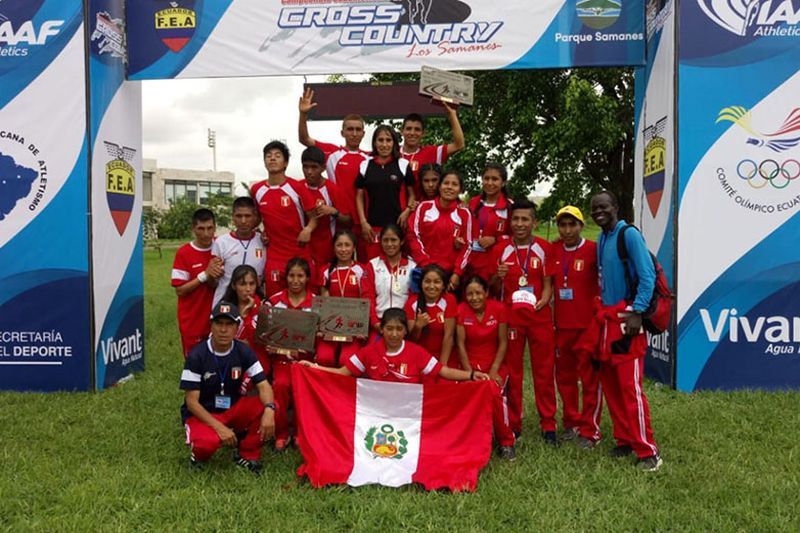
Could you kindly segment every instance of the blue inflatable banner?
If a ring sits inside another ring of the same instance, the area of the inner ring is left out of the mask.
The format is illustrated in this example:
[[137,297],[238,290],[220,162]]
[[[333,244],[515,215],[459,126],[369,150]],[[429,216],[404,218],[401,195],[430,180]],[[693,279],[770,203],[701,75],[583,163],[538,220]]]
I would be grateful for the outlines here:
[[507,0],[500,5],[484,0],[334,0],[323,2],[316,0],[139,0],[127,3],[127,22],[130,53],[129,78],[140,79],[418,71],[423,65],[452,70],[634,65],[644,65],[644,0]]
[[[675,52],[675,12],[673,0],[649,0],[646,9],[648,65],[636,70],[635,115],[635,130],[636,134],[634,196],[635,200],[636,222],[641,229],[650,250],[655,254],[665,271],[669,283],[674,293],[675,243],[675,207],[673,199],[676,191],[675,166],[676,137],[675,122],[676,61]],[[668,385],[674,385],[675,351],[675,325],[658,336],[647,333],[649,349],[645,367],[648,376]]]
[[88,390],[91,386],[89,348],[90,291],[88,269],[86,105],[85,100],[83,4],[80,0],[30,0],[0,3],[0,288],[0,388],[16,390]]
[[142,236],[141,92],[139,82],[125,82],[125,54],[124,9],[122,0],[91,0],[88,20],[90,25],[90,113],[92,157],[91,163],[92,261],[94,326],[95,388],[101,389],[111,386],[136,371],[144,370]]
[[800,246],[800,111],[800,0],[694,0],[680,2],[679,113],[679,203],[678,350],[677,385],[680,390],[754,388],[800,388]]

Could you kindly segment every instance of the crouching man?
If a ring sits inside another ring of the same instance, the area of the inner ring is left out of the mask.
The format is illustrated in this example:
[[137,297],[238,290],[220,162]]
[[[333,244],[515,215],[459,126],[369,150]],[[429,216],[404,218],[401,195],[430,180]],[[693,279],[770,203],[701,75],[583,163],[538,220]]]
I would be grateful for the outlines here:
[[[221,301],[213,308],[211,316],[211,334],[207,341],[199,344],[190,351],[181,376],[180,388],[185,391],[185,400],[181,411],[186,430],[186,442],[191,448],[191,466],[202,467],[222,445],[237,448],[234,460],[236,464],[258,474],[262,468],[259,461],[263,442],[273,435],[275,406],[272,389],[256,356],[247,345],[235,338],[239,326],[240,318],[237,307],[232,303]],[[259,393],[255,396],[246,396],[242,384],[246,376]]]

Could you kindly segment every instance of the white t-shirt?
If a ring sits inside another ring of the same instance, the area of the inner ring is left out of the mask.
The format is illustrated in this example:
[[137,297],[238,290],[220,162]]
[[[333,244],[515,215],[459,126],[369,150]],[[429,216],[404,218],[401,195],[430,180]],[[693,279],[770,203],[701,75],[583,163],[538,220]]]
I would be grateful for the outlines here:
[[247,264],[254,268],[258,276],[258,284],[262,285],[267,253],[263,243],[261,233],[257,231],[249,240],[239,239],[234,232],[216,237],[212,247],[212,256],[221,258],[224,263],[224,274],[219,280],[214,294],[212,307],[221,300],[230,282],[234,270],[238,265]]

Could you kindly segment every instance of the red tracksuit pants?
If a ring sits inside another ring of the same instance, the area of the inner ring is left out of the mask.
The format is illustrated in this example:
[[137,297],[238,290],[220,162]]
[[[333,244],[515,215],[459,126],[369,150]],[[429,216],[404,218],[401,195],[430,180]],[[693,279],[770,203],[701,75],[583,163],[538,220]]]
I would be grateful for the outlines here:
[[[582,437],[595,441],[601,440],[600,417],[602,410],[602,392],[599,386],[599,374],[593,367],[590,354],[583,352],[578,352],[572,349],[586,329],[557,329],[555,333],[557,351],[555,362],[557,387],[562,400],[563,412],[563,428],[577,428]],[[580,403],[579,380],[582,387],[582,407]]]
[[345,342],[327,341],[321,339],[317,341],[315,349],[315,362],[322,366],[334,368],[343,365],[345,361],[360,350],[364,346],[363,342],[356,340],[349,342]]
[[292,362],[277,360],[273,359],[273,381],[272,385],[274,398],[277,408],[275,415],[275,440],[288,439],[290,435],[290,427],[289,423],[288,410],[292,400],[291,369]]
[[[264,409],[258,396],[248,396],[240,398],[228,411],[211,415],[236,433],[245,433],[244,437],[238,439],[238,450],[241,457],[248,460],[258,460],[261,455],[261,447],[263,442],[258,431],[262,414]],[[186,442],[191,448],[193,458],[198,461],[205,461],[211,458],[221,445],[221,441],[216,431],[210,426],[193,416],[186,420],[185,424],[186,434]]]
[[509,339],[506,360],[509,370],[508,399],[509,407],[509,423],[512,431],[521,434],[523,410],[523,377],[524,369],[523,360],[526,341],[530,352],[535,401],[540,420],[541,431],[555,431],[557,405],[555,379],[555,336],[552,322],[543,323],[509,324]]
[[648,403],[642,384],[644,368],[644,355],[646,348],[645,334],[641,334],[634,339],[633,346],[640,350],[641,355],[615,363],[613,354],[610,361],[601,363],[600,374],[600,381],[612,421],[614,437],[618,445],[630,445],[640,459],[659,453],[654,439],[650,419],[650,412]]

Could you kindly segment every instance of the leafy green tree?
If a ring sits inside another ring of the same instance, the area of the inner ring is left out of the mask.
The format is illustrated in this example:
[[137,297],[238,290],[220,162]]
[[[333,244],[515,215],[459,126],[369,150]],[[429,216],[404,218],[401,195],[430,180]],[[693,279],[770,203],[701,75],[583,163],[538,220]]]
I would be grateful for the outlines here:
[[[464,171],[468,178],[470,193],[480,189],[479,174],[487,161],[499,161],[510,169],[509,190],[514,195],[526,195],[537,183],[552,182],[552,192],[540,209],[541,217],[552,217],[559,207],[571,203],[585,208],[592,193],[605,188],[613,191],[620,198],[620,216],[632,220],[633,178],[633,123],[634,119],[633,74],[632,69],[576,69],[572,70],[506,71],[482,71],[465,73],[475,78],[475,106],[460,108],[459,115],[465,133],[467,148],[452,158],[449,164]],[[448,142],[450,138],[449,126],[443,117],[428,120],[426,142]],[[375,75],[376,80],[414,79],[417,75]]]
[[195,202],[186,198],[180,198],[170,203],[170,208],[161,213],[157,225],[157,233],[159,239],[187,239],[191,237],[191,221],[193,213],[200,207],[206,207],[214,211],[217,227],[229,227],[232,219],[232,197],[224,194],[215,194],[208,197],[204,205],[199,205]]

